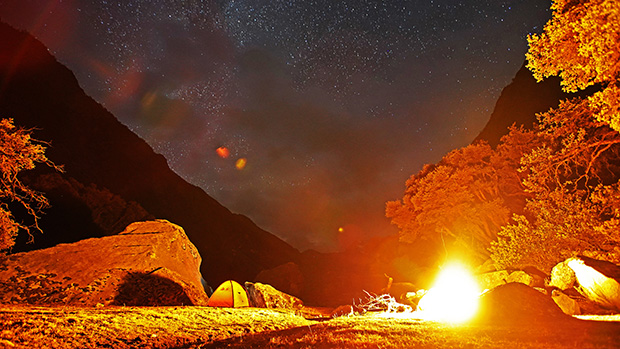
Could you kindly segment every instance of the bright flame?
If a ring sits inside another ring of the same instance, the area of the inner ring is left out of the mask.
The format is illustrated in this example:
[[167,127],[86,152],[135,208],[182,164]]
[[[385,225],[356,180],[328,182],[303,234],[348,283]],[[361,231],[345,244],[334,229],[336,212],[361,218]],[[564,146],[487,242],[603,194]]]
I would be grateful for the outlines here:
[[480,289],[476,282],[467,270],[462,265],[454,264],[444,268],[436,280],[434,285],[420,300],[418,304],[418,310],[424,319],[457,323],[466,321],[473,317],[478,307],[478,299],[480,295]]

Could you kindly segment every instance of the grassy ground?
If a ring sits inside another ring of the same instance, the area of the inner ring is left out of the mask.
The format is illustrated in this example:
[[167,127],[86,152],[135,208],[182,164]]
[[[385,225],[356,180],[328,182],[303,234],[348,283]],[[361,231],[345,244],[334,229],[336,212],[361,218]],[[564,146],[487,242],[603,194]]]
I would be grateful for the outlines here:
[[247,347],[296,348],[617,348],[620,344],[620,323],[582,321],[571,325],[553,326],[501,327],[485,325],[451,325],[412,319],[394,319],[363,316],[365,317],[340,318],[309,327],[302,327],[229,339],[208,345],[199,348]]
[[290,312],[251,308],[226,309],[222,308],[192,307],[120,307],[92,308],[0,306],[0,348],[171,348],[202,344],[264,331],[273,331],[314,324],[302,317]]
[[413,347],[430,348],[443,347],[534,348],[616,348],[620,343],[620,322],[585,321],[577,320],[571,323],[538,325],[533,326],[503,327],[488,325],[450,325],[407,318],[382,317],[376,314],[336,318],[328,321],[307,320],[301,315],[290,312],[251,308],[239,309],[225,309],[198,307],[143,307],[76,308],[17,307],[0,305],[0,348],[219,348],[223,347],[322,348],[408,348]]
[[198,347],[200,348],[245,347],[298,348],[617,348],[620,344],[620,323],[585,321],[577,320],[568,324],[538,324],[534,326],[508,327],[485,325],[451,325],[407,318],[391,318],[371,316],[340,318],[312,326],[302,327],[229,339]]

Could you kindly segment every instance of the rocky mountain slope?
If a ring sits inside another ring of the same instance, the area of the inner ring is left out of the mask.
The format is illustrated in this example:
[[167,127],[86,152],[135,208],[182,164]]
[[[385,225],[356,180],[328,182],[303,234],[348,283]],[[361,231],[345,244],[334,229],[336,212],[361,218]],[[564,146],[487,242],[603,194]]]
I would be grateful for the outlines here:
[[558,78],[553,77],[537,83],[531,72],[526,68],[524,64],[516,74],[511,83],[503,89],[488,122],[479,134],[474,141],[483,140],[487,141],[490,145],[495,146],[499,143],[501,137],[508,133],[508,128],[513,124],[522,125],[530,129],[537,122],[536,115],[558,105],[560,100],[569,96],[561,90]]
[[484,139],[492,146],[497,146],[502,136],[508,133],[508,128],[513,124],[530,128],[537,123],[536,114],[541,113],[558,106],[560,101],[569,98],[591,94],[596,88],[591,88],[576,94],[569,94],[562,91],[559,77],[550,77],[538,83],[524,63],[513,79],[511,83],[503,89],[488,122],[473,142]]
[[35,236],[34,245],[19,244],[17,251],[51,246],[61,242],[70,242],[94,236],[118,233],[132,220],[152,218],[166,219],[183,227],[191,241],[196,245],[203,259],[201,271],[209,284],[216,286],[226,279],[251,280],[261,271],[291,261],[297,261],[300,255],[298,251],[277,237],[259,228],[247,217],[232,213],[199,188],[188,183],[169,168],[164,157],[155,153],[149,145],[123,125],[103,107],[84,93],[71,71],[57,61],[41,43],[28,34],[0,22],[0,118],[14,118],[16,125],[33,129],[33,137],[50,143],[46,154],[55,163],[64,166],[66,172],[61,177],[41,168],[29,178],[33,186],[49,191],[52,207],[40,222],[46,234]]

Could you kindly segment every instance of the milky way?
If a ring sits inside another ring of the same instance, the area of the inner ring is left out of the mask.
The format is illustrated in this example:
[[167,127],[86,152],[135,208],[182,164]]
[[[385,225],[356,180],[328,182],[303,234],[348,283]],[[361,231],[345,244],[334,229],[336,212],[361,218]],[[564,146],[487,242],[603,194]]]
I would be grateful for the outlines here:
[[[330,1],[293,0],[163,1],[10,0],[0,3],[0,17],[8,23],[31,32],[48,46],[58,59],[74,71],[83,89],[167,158],[172,169],[234,211],[243,214],[300,249],[333,250],[352,247],[368,238],[395,232],[383,213],[385,201],[401,198],[405,180],[427,163],[437,162],[446,152],[470,143],[486,123],[499,93],[523,64],[527,33],[540,32],[549,15],[549,1]],[[228,152],[226,157],[215,150],[224,147]]]

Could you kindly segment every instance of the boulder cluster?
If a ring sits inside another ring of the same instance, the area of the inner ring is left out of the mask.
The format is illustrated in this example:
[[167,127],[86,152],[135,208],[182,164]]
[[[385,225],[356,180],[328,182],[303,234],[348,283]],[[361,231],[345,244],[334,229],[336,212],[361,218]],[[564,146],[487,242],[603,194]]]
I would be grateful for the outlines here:
[[[201,276],[200,269],[202,258],[181,227],[166,220],[155,220],[132,223],[120,234],[98,238],[93,238],[33,251],[0,256],[0,304],[92,306],[177,306],[188,305],[203,306],[207,304],[209,287]],[[268,284],[245,282],[251,306],[266,308],[300,309],[304,304],[299,299],[280,291]],[[290,266],[283,266],[288,270]]]

